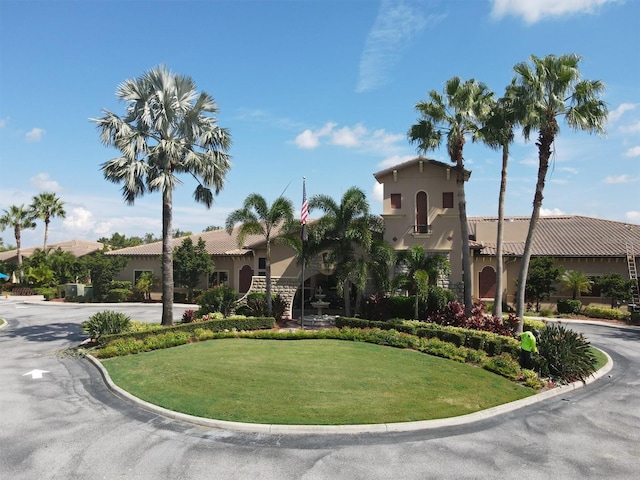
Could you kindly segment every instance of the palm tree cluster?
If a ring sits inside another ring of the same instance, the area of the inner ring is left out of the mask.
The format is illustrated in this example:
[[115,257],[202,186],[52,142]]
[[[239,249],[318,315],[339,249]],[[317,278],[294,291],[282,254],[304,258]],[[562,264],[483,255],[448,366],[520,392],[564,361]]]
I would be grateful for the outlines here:
[[55,193],[43,192],[38,195],[33,197],[32,202],[29,206],[22,205],[12,205],[7,209],[2,210],[4,212],[0,217],[0,230],[13,227],[16,243],[18,267],[20,277],[22,277],[22,266],[21,243],[22,231],[35,228],[37,219],[43,220],[45,225],[43,248],[43,252],[47,252],[47,244],[50,220],[56,217],[65,218],[66,213],[64,209],[64,203]]
[[[466,207],[465,185],[470,173],[464,166],[464,147],[467,140],[481,141],[493,148],[502,150],[502,178],[499,197],[499,221],[497,241],[498,266],[495,311],[499,316],[502,303],[502,238],[509,146],[514,139],[514,128],[520,128],[527,141],[532,131],[538,132],[539,167],[530,225],[523,256],[517,295],[517,315],[522,319],[527,272],[533,239],[542,203],[544,185],[555,138],[559,131],[558,118],[563,117],[572,129],[601,133],[607,116],[607,109],[601,98],[603,84],[599,81],[580,80],[579,56],[572,55],[531,57],[531,63],[519,63],[514,68],[515,76],[500,100],[481,82],[453,77],[446,82],[443,92],[430,91],[427,99],[414,105],[421,118],[408,131],[408,138],[422,152],[438,149],[444,140],[456,175],[460,223],[465,309],[470,314],[472,306],[472,275]],[[119,150],[121,155],[102,164],[102,171],[107,180],[122,185],[122,194],[128,205],[147,192],[162,192],[163,245],[162,264],[163,326],[172,324],[173,281],[172,254],[172,192],[180,182],[177,174],[188,174],[197,181],[193,199],[210,207],[215,195],[222,189],[230,166],[230,133],[216,122],[217,105],[209,94],[197,91],[191,78],[172,73],[162,65],[118,86],[116,96],[126,104],[125,115],[121,117],[105,109],[103,117],[95,119],[103,143]],[[325,195],[313,196],[308,207],[323,211],[323,216],[309,228],[310,245],[308,249],[293,235],[285,236],[300,263],[325,250],[328,261],[335,265],[339,291],[343,293],[348,316],[350,309],[350,292],[353,286],[361,293],[370,276],[382,290],[389,290],[389,273],[394,261],[393,249],[382,241],[383,222],[371,214],[364,192],[354,187],[344,194],[339,204]],[[240,242],[250,233],[264,236],[267,247],[267,301],[271,310],[270,246],[275,228],[295,232],[291,202],[280,197],[270,207],[262,196],[253,193],[227,220],[226,229],[230,231],[240,222]],[[414,271],[412,281],[423,284],[428,265]]]
[[558,118],[563,117],[571,129],[603,134],[608,111],[601,97],[605,85],[600,81],[582,80],[578,66],[581,59],[577,54],[560,55],[550,55],[541,58],[531,55],[530,62],[517,63],[514,68],[515,75],[502,98],[496,100],[484,84],[472,79],[467,81],[454,77],[446,82],[443,93],[430,91],[428,100],[418,102],[415,106],[420,115],[418,122],[409,128],[408,138],[422,152],[438,149],[445,138],[450,161],[455,164],[458,187],[458,203],[461,231],[465,310],[469,313],[472,305],[472,280],[464,185],[468,178],[464,169],[463,148],[467,138],[482,141],[492,148],[502,149],[502,171],[500,188],[497,245],[497,258],[495,314],[500,316],[502,303],[502,239],[509,146],[514,139],[514,128],[521,127],[525,140],[529,140],[531,133],[536,132],[539,164],[531,218],[522,258],[516,298],[516,315],[521,319],[517,331],[522,331],[526,282],[532,247],[543,198],[544,186],[555,139],[559,131]]

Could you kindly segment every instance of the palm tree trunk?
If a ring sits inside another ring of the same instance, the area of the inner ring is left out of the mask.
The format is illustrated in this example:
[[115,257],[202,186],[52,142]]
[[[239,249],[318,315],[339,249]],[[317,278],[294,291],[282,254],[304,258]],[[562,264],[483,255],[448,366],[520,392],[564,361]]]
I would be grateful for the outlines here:
[[270,239],[268,236],[266,239],[266,263],[265,267],[266,283],[266,298],[267,312],[267,316],[272,316],[272,301],[271,292],[272,288],[271,271],[271,264],[270,260],[271,254],[270,243]]
[[539,166],[536,187],[533,204],[533,209],[521,262],[521,266],[518,281],[518,286],[516,304],[516,314],[519,320],[516,333],[521,333],[523,328],[526,282],[530,260],[533,240],[538,221],[543,199],[543,192],[551,154],[551,146],[555,136],[553,127],[547,127],[547,130],[541,130],[537,144],[539,149]]
[[461,231],[462,249],[463,276],[464,290],[464,306],[466,315],[470,317],[472,308],[472,277],[469,238],[466,205],[464,170],[461,166],[457,166],[458,201]]
[[21,232],[19,227],[15,225],[14,230],[14,235],[16,242],[17,255],[18,267],[18,277],[21,284],[23,280],[23,276],[22,265],[23,264],[21,252]]
[[345,316],[350,318],[351,314],[351,301],[350,297],[351,287],[351,283],[348,279],[344,281],[343,294],[345,305]]
[[47,217],[47,219],[45,219],[45,230],[44,234],[43,251],[46,255],[46,249],[48,238],[48,230],[50,221]]
[[162,219],[163,223],[162,242],[162,323],[163,326],[169,326],[173,324],[173,296],[174,292],[173,271],[172,221],[172,192],[170,187],[165,187],[163,191],[163,196]]
[[493,314],[497,317],[502,317],[503,288],[502,281],[504,268],[503,253],[504,208],[507,181],[507,172],[509,152],[508,143],[503,146],[501,180],[499,196],[498,217],[496,251],[496,287],[494,299],[494,307]]

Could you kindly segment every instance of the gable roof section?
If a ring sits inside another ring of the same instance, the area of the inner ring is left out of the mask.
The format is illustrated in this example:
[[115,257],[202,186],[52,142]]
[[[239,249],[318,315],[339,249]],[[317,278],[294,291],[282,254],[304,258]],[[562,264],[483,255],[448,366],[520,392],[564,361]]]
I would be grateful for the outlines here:
[[[245,239],[243,248],[238,247],[238,231],[240,227],[236,226],[233,230],[230,236],[225,229],[215,230],[172,239],[172,244],[173,248],[180,246],[185,238],[191,238],[195,246],[201,237],[205,242],[205,248],[208,253],[213,256],[238,256],[253,255],[253,248],[257,248],[265,244],[265,238],[261,235],[248,235]],[[105,252],[107,256],[158,256],[162,255],[162,241]],[[276,229],[273,236],[277,236],[281,229]]]
[[[409,168],[422,162],[426,165],[431,165],[446,169],[454,170],[455,165],[450,163],[446,163],[427,158],[422,156],[417,157],[412,159],[395,165],[377,172],[373,174],[377,181],[381,184],[380,179],[385,176],[393,173],[393,171],[400,171]],[[470,177],[471,171],[465,169],[465,175]]]
[[[79,257],[98,251],[103,249],[103,244],[99,242],[82,240],[70,240],[61,242],[49,244],[47,246],[47,250],[51,249],[55,251],[59,248],[63,251],[67,252],[71,252],[74,256]],[[0,261],[8,261],[17,258],[17,249],[8,251],[0,252]],[[35,247],[21,248],[21,255],[24,259],[30,257],[34,253],[36,249],[42,249],[42,246],[37,246]]]
[[[575,215],[549,216],[540,217],[538,223],[532,247],[532,256],[575,257],[626,257],[626,244],[630,243],[634,245],[636,255],[640,253],[640,225],[607,220]],[[508,256],[522,256],[524,248],[524,241],[520,242],[505,242],[503,246],[504,254]],[[480,255],[495,255],[496,244],[495,239],[481,238],[475,240],[483,245]],[[469,217],[470,234],[475,234],[478,224],[488,222],[497,223],[497,217]],[[520,222],[529,223],[529,217],[509,217],[504,219],[507,223]]]

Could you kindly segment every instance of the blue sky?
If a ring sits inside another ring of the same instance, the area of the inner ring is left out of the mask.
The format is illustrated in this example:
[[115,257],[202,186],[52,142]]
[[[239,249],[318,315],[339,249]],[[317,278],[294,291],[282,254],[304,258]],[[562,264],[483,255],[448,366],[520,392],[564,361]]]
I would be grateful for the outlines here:
[[[161,233],[160,197],[155,194],[138,199],[133,207],[123,204],[119,187],[104,180],[99,166],[118,152],[100,145],[95,125],[88,121],[107,109],[122,115],[125,107],[114,97],[117,85],[160,64],[194,79],[199,89],[212,94],[219,106],[218,122],[232,132],[232,167],[223,190],[210,210],[192,201],[193,181],[186,177],[174,195],[174,228],[199,232],[209,225],[223,225],[227,215],[255,191],[271,202],[283,192],[300,208],[303,176],[307,178],[307,194],[325,193],[338,200],[349,187],[358,186],[367,193],[373,213],[381,213],[381,191],[372,173],[416,156],[416,148],[407,142],[406,133],[417,117],[414,105],[454,75],[484,81],[499,97],[513,76],[513,66],[536,55],[576,53],[582,56],[581,69],[584,78],[604,80],[610,115],[605,138],[574,132],[562,124],[542,204],[544,214],[578,214],[640,224],[640,0],[437,0],[143,1],[139,0],[33,1],[0,0],[0,209],[29,202],[38,192],[53,191],[66,203],[67,218],[51,221],[50,242],[79,238],[93,240],[119,232],[128,236]],[[466,187],[469,215],[496,215],[501,160],[500,153],[469,142],[465,148],[466,165],[473,173]],[[510,161],[506,214],[530,216],[537,169],[537,148],[518,135]],[[23,232],[23,247],[41,244],[44,228],[40,223],[37,229]],[[428,153],[431,158],[448,162],[445,149]],[[0,233],[5,243],[15,244],[12,229]]]

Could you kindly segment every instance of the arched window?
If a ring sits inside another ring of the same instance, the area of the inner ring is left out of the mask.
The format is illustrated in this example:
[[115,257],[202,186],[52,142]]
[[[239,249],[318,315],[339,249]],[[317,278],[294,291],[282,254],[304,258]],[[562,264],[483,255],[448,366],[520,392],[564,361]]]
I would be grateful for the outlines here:
[[414,233],[429,233],[428,216],[428,198],[427,193],[423,191],[419,191],[416,195],[416,212],[414,229]]

